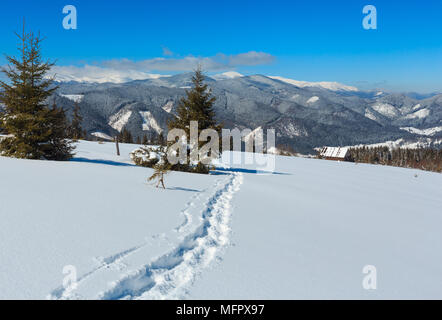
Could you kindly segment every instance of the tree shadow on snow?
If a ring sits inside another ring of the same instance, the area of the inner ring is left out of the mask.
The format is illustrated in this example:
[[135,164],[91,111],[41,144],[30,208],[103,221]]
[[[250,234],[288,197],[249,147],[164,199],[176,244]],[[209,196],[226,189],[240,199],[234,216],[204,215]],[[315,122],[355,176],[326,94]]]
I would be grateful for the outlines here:
[[90,159],[84,158],[74,158],[69,161],[76,162],[84,162],[88,163],[101,164],[115,166],[135,166],[137,165],[125,163],[113,161],[111,160]]
[[288,173],[277,172],[262,170],[249,169],[241,168],[217,168],[209,173],[212,175],[224,175],[235,172],[264,175],[292,175]]
[[202,192],[199,190],[194,189],[179,187],[172,187],[170,188],[165,188],[168,190],[182,191],[191,192]]

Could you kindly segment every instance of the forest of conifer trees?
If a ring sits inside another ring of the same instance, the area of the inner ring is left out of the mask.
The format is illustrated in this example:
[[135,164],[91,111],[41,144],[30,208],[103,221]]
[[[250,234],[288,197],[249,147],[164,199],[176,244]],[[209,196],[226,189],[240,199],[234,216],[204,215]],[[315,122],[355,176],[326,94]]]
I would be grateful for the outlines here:
[[366,163],[386,165],[425,170],[427,171],[442,172],[442,150],[427,148],[420,148],[416,149],[402,148],[391,149],[387,147],[383,146],[381,147],[367,147],[351,148],[350,151],[351,157],[353,161],[361,163]]

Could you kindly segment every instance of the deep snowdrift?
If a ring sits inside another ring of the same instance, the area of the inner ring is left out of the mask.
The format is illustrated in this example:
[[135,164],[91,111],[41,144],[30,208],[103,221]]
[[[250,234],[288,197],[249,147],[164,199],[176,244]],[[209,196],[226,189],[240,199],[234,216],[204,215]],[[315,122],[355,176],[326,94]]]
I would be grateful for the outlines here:
[[[155,189],[145,182],[152,170],[133,166],[128,155],[137,146],[121,144],[122,157],[115,157],[115,147],[112,143],[80,142],[75,161],[61,163],[0,158],[0,298],[107,299],[227,298],[442,298],[442,232],[441,195],[442,179],[440,174],[406,169],[298,158],[277,157],[276,174],[258,175],[250,167],[228,169],[209,176],[173,172],[166,177],[166,190]],[[362,286],[364,265],[374,265],[377,270],[377,290],[366,291]],[[63,267],[71,265],[77,269],[78,283],[75,290],[63,288]]]

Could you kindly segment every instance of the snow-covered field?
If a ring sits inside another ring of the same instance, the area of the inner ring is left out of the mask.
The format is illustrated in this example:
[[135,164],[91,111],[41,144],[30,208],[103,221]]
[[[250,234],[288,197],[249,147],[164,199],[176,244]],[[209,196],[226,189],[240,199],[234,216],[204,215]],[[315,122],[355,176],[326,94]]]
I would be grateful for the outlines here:
[[[256,174],[252,167],[222,169],[211,175],[202,175],[173,172],[166,177],[166,190],[156,189],[145,181],[153,170],[133,166],[128,155],[137,146],[120,144],[122,157],[116,157],[114,143],[79,142],[75,161],[65,162],[34,161],[0,158],[0,299],[169,299],[173,298],[220,299],[261,299],[360,298],[367,299],[390,298],[442,298],[442,197],[442,178],[440,174],[407,169],[289,157],[277,157],[275,174]],[[365,275],[362,271],[365,265],[375,266],[377,273],[377,290],[365,290],[362,285]],[[65,288],[62,281],[72,275],[72,270],[76,270],[78,285]]]

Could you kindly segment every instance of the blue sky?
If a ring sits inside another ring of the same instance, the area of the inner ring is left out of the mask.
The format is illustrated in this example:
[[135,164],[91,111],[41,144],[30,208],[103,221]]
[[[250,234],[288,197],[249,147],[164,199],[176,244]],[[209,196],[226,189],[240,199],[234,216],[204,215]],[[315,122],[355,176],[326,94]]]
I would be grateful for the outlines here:
[[[45,36],[44,53],[46,57],[57,60],[57,65],[66,67],[59,72],[91,73],[100,70],[126,73],[129,69],[137,76],[139,72],[170,74],[185,71],[198,61],[203,61],[209,72],[220,72],[233,70],[246,74],[278,75],[299,80],[316,81],[336,81],[366,89],[375,87],[399,91],[416,91],[421,92],[442,91],[442,1],[434,0],[423,1],[359,0],[325,1],[314,0],[306,1],[258,1],[231,0],[215,1],[160,1],[138,0],[113,1],[97,0],[27,0],[23,1],[1,0],[0,20],[1,53],[15,54],[17,42],[13,32],[21,29],[21,22],[24,17],[29,29],[38,30]],[[378,30],[364,30],[362,26],[363,15],[362,9],[368,3],[377,7]],[[67,4],[75,5],[78,15],[78,30],[65,30],[62,25],[63,16],[62,9]],[[0,65],[6,62],[1,56]]]

